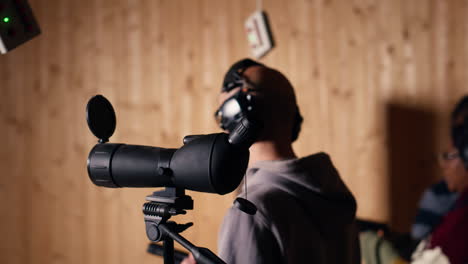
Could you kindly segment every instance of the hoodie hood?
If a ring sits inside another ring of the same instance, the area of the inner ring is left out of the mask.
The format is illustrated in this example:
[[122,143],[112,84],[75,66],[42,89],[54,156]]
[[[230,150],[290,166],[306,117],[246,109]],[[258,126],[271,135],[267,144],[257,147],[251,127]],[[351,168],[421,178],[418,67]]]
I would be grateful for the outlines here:
[[[294,197],[304,210],[308,211],[319,224],[325,228],[329,226],[346,225],[353,223],[355,218],[356,206],[356,202],[353,196],[341,179],[337,171],[333,165],[328,155],[324,153],[319,153],[302,158],[274,161],[261,161],[254,164],[248,169],[246,174],[248,195],[249,192],[260,192],[265,188],[269,189],[273,188],[280,192],[284,192]],[[256,204],[260,211],[262,205]],[[239,196],[244,197],[244,192]]]

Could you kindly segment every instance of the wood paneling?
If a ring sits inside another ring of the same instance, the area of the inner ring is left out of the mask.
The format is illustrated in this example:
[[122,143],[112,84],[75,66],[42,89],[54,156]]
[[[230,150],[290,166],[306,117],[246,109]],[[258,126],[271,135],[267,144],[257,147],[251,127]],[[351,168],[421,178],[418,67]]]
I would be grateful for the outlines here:
[[[30,0],[43,31],[41,36],[0,58],[0,170],[0,235],[0,263],[163,263],[145,252],[147,242],[140,206],[151,189],[106,189],[93,186],[86,175],[87,153],[96,141],[86,127],[84,110],[88,98],[98,93],[104,94],[115,106],[118,119],[117,131],[110,141],[178,148],[184,135],[218,131],[212,117],[223,73],[233,61],[249,55],[242,22],[255,8],[255,1],[201,0],[80,0]],[[299,155],[323,150],[331,154],[338,169],[358,200],[360,217],[391,222],[398,230],[406,230],[413,217],[416,199],[426,184],[439,177],[437,172],[427,175],[418,174],[434,167],[433,153],[448,135],[447,129],[448,113],[458,97],[467,93],[468,69],[468,2],[461,0],[446,1],[362,0],[345,1],[331,0],[266,0],[262,2],[269,15],[278,47],[262,61],[284,72],[296,88],[298,99],[305,121],[301,136],[294,146]],[[226,208],[230,205],[234,195],[221,196],[190,192],[195,201],[195,210],[176,220],[196,222],[184,235],[196,243],[216,250],[217,231]],[[407,129],[411,137],[421,132],[432,145],[419,154],[405,138]],[[429,113],[430,120],[419,122],[418,113]],[[395,150],[409,150],[411,154],[399,154]],[[393,172],[412,171],[402,176]],[[406,186],[404,177],[413,177]],[[399,143],[410,146],[392,146]],[[399,115],[406,117],[400,122]]]

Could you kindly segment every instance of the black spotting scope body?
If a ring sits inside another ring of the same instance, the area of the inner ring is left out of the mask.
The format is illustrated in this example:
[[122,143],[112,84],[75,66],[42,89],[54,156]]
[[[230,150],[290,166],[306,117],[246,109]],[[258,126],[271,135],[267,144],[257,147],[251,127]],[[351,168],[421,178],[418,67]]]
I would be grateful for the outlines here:
[[229,136],[224,133],[185,137],[184,144],[180,149],[169,149],[147,146],[121,144],[101,143],[94,146],[88,157],[88,174],[93,183],[99,186],[108,187],[175,187],[203,192],[225,194],[233,191],[240,183],[247,168],[249,157],[248,147],[242,147],[230,144],[228,140]]

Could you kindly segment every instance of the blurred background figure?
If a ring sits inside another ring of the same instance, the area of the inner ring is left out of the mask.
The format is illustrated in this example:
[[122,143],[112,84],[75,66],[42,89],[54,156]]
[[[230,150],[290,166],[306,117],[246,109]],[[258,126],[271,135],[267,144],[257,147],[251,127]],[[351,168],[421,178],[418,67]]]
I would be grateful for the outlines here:
[[468,263],[468,225],[468,177],[467,159],[459,154],[466,148],[466,126],[464,126],[468,121],[468,96],[464,96],[457,104],[452,113],[450,127],[452,136],[445,151],[440,154],[438,158],[444,180],[432,186],[425,191],[421,199],[415,222],[412,228],[410,236],[381,231],[366,231],[361,233],[361,249],[363,260],[366,264],[377,263],[449,263],[456,264]]
[[[442,219],[452,208],[459,195],[458,193],[450,191],[445,180],[442,180],[426,189],[421,198],[416,216],[415,221],[411,229],[411,238],[414,240],[419,241],[424,239],[432,232],[433,228],[439,224]],[[445,162],[451,157],[448,152],[444,152],[438,156],[441,163]]]

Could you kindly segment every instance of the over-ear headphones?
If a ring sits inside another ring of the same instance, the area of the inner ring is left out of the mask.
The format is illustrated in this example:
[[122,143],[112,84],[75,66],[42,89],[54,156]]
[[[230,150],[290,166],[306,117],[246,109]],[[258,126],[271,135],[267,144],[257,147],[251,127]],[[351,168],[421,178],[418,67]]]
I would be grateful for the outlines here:
[[294,121],[292,135],[292,142],[294,142],[298,137],[300,133],[301,128],[303,120],[303,118],[301,115],[298,107],[296,107],[295,119]]
[[256,103],[255,104],[256,97],[252,95],[245,89],[241,89],[241,90],[225,100],[215,113],[215,117],[220,127],[224,130],[229,131],[229,143],[236,145],[247,145],[248,148],[255,142],[262,128],[262,123],[258,118]]
[[[215,116],[221,128],[230,132],[230,139],[231,143],[236,142],[244,142],[250,145],[254,143],[256,138],[259,134],[262,127],[262,122],[258,116],[258,101],[252,93],[255,89],[255,85],[247,81],[242,75],[245,70],[250,67],[255,65],[264,66],[264,65],[249,59],[244,59],[231,66],[224,78],[222,89],[223,92],[228,92],[238,87],[242,87],[239,91],[226,100],[219,108],[216,112]],[[303,120],[298,107],[296,105],[296,112],[294,116],[294,121],[292,129],[292,139],[293,143],[298,138]]]
[[452,132],[452,136],[454,144],[457,149],[466,169],[468,170],[468,116],[466,116],[462,124],[453,127]]
[[[463,162],[466,169],[468,170],[468,95],[464,95],[456,105],[451,115],[452,129],[452,140],[459,153],[459,155]],[[463,121],[458,119],[463,118]]]

